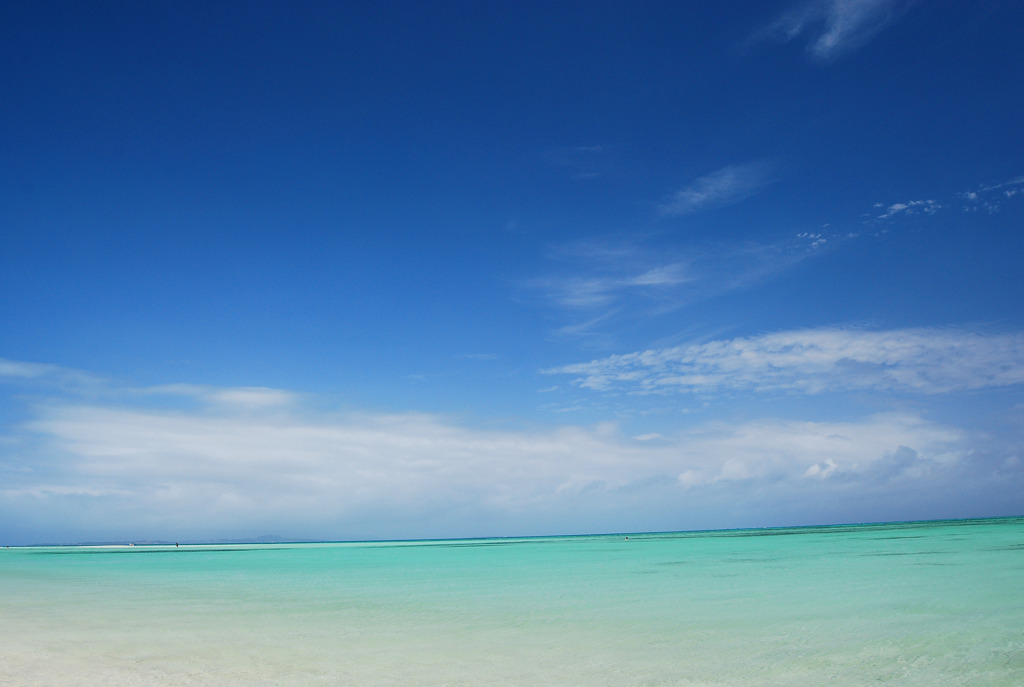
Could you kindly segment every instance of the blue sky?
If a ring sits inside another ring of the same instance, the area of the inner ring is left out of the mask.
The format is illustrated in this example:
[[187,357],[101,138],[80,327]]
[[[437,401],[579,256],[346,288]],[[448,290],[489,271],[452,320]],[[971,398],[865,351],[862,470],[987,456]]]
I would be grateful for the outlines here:
[[1023,8],[1018,2],[821,0],[770,2],[448,2],[5,3],[0,10],[0,146],[0,544],[130,539],[307,538],[403,538],[685,529],[1021,514],[1024,510],[1024,239]]

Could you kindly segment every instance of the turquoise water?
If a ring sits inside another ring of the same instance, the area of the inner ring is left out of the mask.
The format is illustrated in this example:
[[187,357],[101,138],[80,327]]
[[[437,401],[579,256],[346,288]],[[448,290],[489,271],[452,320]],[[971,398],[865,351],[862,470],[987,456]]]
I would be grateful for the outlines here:
[[902,685],[1024,685],[1024,518],[908,524],[661,534],[390,543],[135,547],[48,547],[0,549],[0,685],[619,685],[861,685],[881,682]]

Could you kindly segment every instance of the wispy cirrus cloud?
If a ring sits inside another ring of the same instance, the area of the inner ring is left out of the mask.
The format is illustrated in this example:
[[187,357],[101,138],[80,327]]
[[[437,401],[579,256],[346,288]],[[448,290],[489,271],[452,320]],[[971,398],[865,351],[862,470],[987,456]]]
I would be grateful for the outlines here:
[[608,324],[619,316],[637,317],[666,312],[737,289],[745,288],[781,273],[824,249],[827,239],[821,235],[804,232],[773,243],[716,244],[687,247],[661,251],[631,243],[585,242],[550,248],[547,258],[554,267],[548,275],[531,280],[525,284],[553,305],[581,319],[560,330],[567,334],[592,333],[596,327]]
[[568,275],[537,280],[535,284],[545,289],[550,299],[562,307],[574,309],[604,308],[634,294],[640,290],[657,291],[687,283],[694,279],[685,263],[669,263],[642,267],[621,267],[605,271],[593,270],[591,274],[579,275]]
[[755,161],[747,163],[727,166],[700,177],[676,192],[659,206],[660,214],[667,216],[678,216],[739,201],[753,195],[773,181],[772,172],[772,165],[764,161]]
[[933,329],[910,329],[879,331],[833,328],[791,331],[617,355],[587,362],[554,368],[544,372],[574,376],[576,385],[593,390],[646,394],[672,392],[708,393],[742,391],[815,393],[861,389],[890,389],[928,394],[1004,386],[1024,383],[1024,333],[996,334],[991,335],[959,330]]
[[[814,231],[802,231],[770,242],[723,243],[684,243],[661,249],[635,241],[583,241],[549,248],[546,257],[555,266],[547,275],[526,281],[525,285],[550,303],[572,313],[575,320],[557,330],[562,334],[590,335],[628,315],[633,318],[664,313],[757,284],[784,273],[805,260],[835,250],[861,235],[858,231],[838,230],[852,219],[833,221]],[[770,178],[753,172],[744,183],[737,182],[739,165],[705,176],[674,197],[675,211],[692,211],[757,191],[759,187],[754,180],[760,178],[767,183]],[[885,225],[879,233],[886,233],[891,225],[913,218],[932,218],[948,211],[956,200],[928,198],[875,204],[858,219],[866,225]],[[982,208],[994,214],[1003,202],[1024,197],[1024,175],[996,184],[983,185],[958,195],[966,211]]]
[[863,46],[902,15],[913,4],[913,0],[809,0],[788,11],[767,27],[759,31],[755,39],[788,42],[800,39],[805,40],[808,54],[817,61],[827,62]]
[[87,372],[59,365],[15,360],[0,358],[0,383],[14,384],[25,383],[58,386],[66,388],[101,390],[106,383],[102,378]]
[[695,279],[688,261],[681,257],[675,259],[656,256],[634,243],[603,241],[582,241],[548,248],[547,258],[554,268],[548,275],[530,280],[525,284],[530,290],[541,294],[544,299],[560,309],[570,312],[573,318],[584,317],[560,329],[561,333],[577,335],[591,333],[596,326],[610,321],[626,304],[640,308],[671,299],[674,292]]

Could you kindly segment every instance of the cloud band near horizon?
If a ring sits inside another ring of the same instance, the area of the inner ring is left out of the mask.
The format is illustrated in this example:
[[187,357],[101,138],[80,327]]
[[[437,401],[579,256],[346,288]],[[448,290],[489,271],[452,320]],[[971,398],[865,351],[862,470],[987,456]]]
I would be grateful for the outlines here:
[[[623,527],[635,531],[671,523],[680,529],[757,524],[766,498],[775,516],[790,511],[795,521],[840,515],[831,500],[847,499],[853,514],[866,503],[887,503],[899,492],[921,501],[921,514],[940,513],[944,495],[969,475],[976,485],[999,484],[1000,493],[1019,481],[1021,465],[1003,450],[986,450],[981,439],[960,428],[936,423],[914,413],[880,413],[849,421],[819,422],[773,418],[680,425],[673,431],[630,438],[615,423],[519,428],[477,427],[440,416],[420,413],[334,413],[304,409],[302,393],[254,387],[220,388],[172,384],[159,387],[107,389],[100,398],[56,395],[29,407],[29,419],[1,438],[8,449],[1,463],[0,517],[16,516],[26,538],[62,521],[69,535],[148,537],[255,536],[269,532],[316,538],[371,538],[584,532]],[[162,397],[191,399],[192,407],[167,409]]]

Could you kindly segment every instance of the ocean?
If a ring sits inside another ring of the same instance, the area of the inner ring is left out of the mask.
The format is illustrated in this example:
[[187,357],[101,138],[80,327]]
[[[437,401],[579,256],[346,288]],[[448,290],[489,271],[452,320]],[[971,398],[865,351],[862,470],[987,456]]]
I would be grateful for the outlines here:
[[916,685],[1024,685],[1024,518],[674,533],[402,542],[104,547],[20,547],[0,550],[0,684],[24,686],[249,685],[585,686]]

